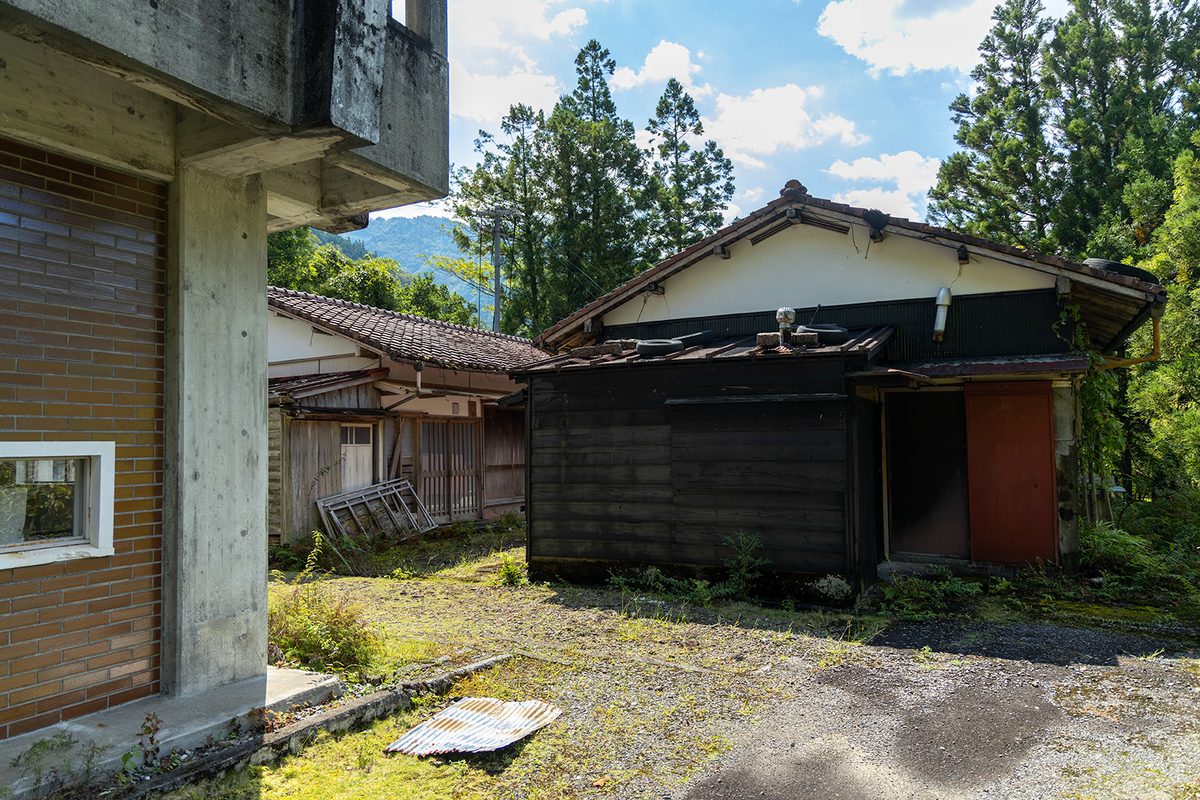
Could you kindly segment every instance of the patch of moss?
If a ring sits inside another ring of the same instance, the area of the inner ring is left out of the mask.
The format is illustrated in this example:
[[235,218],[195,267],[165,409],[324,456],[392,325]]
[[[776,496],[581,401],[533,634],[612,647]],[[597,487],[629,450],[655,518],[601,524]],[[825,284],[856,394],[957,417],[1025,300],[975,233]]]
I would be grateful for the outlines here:
[[1046,603],[1050,608],[1067,617],[1081,618],[1089,620],[1142,624],[1161,624],[1172,620],[1172,615],[1165,610],[1147,606],[1114,606],[1062,600],[1051,600]]

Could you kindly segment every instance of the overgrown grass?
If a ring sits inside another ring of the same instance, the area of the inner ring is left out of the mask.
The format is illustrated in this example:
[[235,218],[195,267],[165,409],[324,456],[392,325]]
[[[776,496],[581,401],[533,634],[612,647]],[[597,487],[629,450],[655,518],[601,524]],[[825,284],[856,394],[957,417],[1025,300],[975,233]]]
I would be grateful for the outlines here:
[[[525,542],[525,520],[520,514],[509,513],[480,526],[465,522],[452,523],[401,541],[385,538],[339,537],[319,552],[317,566],[330,574],[370,577],[390,576],[421,577],[457,564],[518,546]],[[269,560],[272,568],[287,571],[300,570],[315,546],[310,534],[287,546],[269,548]]]
[[380,631],[365,619],[365,608],[342,593],[336,591],[318,575],[317,568],[322,548],[319,534],[302,572],[289,582],[284,581],[282,573],[273,573],[274,583],[268,597],[268,639],[285,661],[314,670],[343,673],[363,670],[379,660],[385,651]]
[[715,584],[705,579],[672,577],[652,566],[622,575],[612,575],[609,580],[609,586],[624,593],[630,590],[645,590],[705,607],[721,602],[737,601],[754,602],[753,590],[762,578],[762,568],[771,562],[758,556],[763,544],[758,534],[740,530],[724,538],[724,543],[733,553],[732,557],[724,560],[727,575],[726,579]]
[[903,576],[884,588],[883,609],[902,619],[924,620],[969,608],[969,602],[983,594],[984,586],[981,582],[965,580],[951,574],[949,570],[945,570],[933,579]]

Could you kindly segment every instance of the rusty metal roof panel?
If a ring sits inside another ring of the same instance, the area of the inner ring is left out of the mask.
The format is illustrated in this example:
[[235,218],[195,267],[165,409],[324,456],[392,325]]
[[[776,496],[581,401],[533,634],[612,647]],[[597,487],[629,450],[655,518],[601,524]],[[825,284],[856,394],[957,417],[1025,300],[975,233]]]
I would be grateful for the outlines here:
[[913,376],[919,378],[943,378],[947,377],[1086,372],[1090,365],[1087,357],[1068,353],[1042,356],[999,358],[986,358],[892,363],[853,373],[851,377]]
[[387,368],[378,369],[347,371],[331,373],[311,374],[296,376],[285,376],[268,379],[268,394],[272,397],[289,397],[297,399],[371,382],[389,373]]
[[486,752],[502,748],[531,734],[553,721],[562,713],[561,709],[542,701],[508,702],[490,698],[464,698],[416,726],[384,750],[418,756],[449,752]]
[[527,365],[513,373],[551,372],[560,370],[605,367],[619,365],[652,365],[661,363],[754,358],[774,359],[851,354],[873,357],[896,331],[893,326],[875,326],[851,332],[850,340],[842,344],[758,347],[755,337],[734,336],[718,338],[709,343],[658,356],[642,356],[633,349],[633,339],[580,348],[553,358]]

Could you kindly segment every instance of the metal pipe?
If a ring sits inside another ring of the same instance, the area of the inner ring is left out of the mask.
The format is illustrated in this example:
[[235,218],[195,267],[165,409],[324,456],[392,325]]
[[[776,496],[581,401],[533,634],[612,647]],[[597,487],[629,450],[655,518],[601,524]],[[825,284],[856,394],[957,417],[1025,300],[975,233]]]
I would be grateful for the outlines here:
[[1152,351],[1150,355],[1136,358],[1119,359],[1106,357],[1096,368],[1097,371],[1128,367],[1157,360],[1160,356],[1160,319],[1152,316],[1152,330],[1153,340]]
[[937,308],[936,312],[933,336],[934,341],[939,343],[943,341],[947,320],[948,309],[951,303],[951,293],[949,287],[940,290],[937,296],[936,303]]

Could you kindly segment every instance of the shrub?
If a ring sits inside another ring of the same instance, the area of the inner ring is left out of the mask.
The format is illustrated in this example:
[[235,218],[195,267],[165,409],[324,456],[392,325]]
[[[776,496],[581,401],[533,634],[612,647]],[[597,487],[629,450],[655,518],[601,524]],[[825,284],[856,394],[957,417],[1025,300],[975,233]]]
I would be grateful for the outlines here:
[[503,552],[500,557],[501,561],[500,567],[495,580],[496,584],[513,587],[525,586],[529,584],[526,563]]
[[930,619],[942,614],[949,613],[954,605],[967,599],[982,594],[982,585],[953,575],[949,570],[943,570],[937,579],[925,579],[917,577],[898,577],[895,583],[884,588],[884,605],[890,611],[905,619]]
[[1081,525],[1081,569],[1085,575],[1104,578],[1101,593],[1111,596],[1124,592],[1188,594],[1196,591],[1197,575],[1197,555],[1192,543],[1194,538],[1176,530],[1164,537],[1161,523],[1157,532],[1152,517],[1142,517],[1138,526],[1150,535],[1140,536],[1106,522]]
[[335,591],[316,574],[322,543],[320,534],[314,534],[315,546],[308,559],[304,570],[290,582],[282,582],[282,574],[272,573],[277,580],[273,585],[268,600],[268,634],[270,644],[278,648],[286,660],[314,670],[344,672],[360,670],[382,655],[382,638],[373,625],[366,621],[363,607]]

